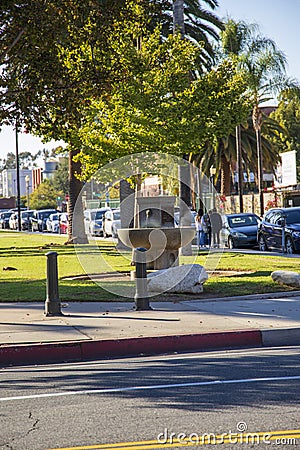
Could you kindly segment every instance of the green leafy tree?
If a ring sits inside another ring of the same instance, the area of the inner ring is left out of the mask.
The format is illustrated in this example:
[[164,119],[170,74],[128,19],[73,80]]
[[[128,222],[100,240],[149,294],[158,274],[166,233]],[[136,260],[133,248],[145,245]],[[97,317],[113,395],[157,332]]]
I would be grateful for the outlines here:
[[91,106],[86,112],[85,122],[78,132],[78,138],[84,145],[80,158],[84,168],[84,176],[88,178],[100,167],[110,160],[132,153],[150,151],[169,153],[181,156],[188,152],[197,153],[207,140],[213,140],[228,133],[240,121],[245,119],[249,107],[245,93],[246,86],[242,73],[238,73],[231,64],[225,63],[209,73],[191,82],[186,74],[196,66],[198,49],[187,40],[183,40],[177,35],[171,36],[166,40],[161,42],[158,34],[143,39],[142,49],[138,50],[128,42],[122,46],[118,44],[119,50],[130,62],[129,66],[131,71],[125,83],[112,85],[110,96],[92,101]]
[[[84,2],[77,0],[51,0],[44,2],[37,0],[26,0],[17,4],[12,0],[7,0],[0,3],[0,23],[1,29],[0,50],[2,69],[0,76],[0,92],[1,101],[0,118],[3,123],[24,124],[28,131],[48,139],[64,140],[69,146],[69,215],[70,219],[69,238],[72,242],[72,218],[74,206],[82,185],[76,174],[80,174],[80,163],[74,161],[74,157],[81,149],[81,142],[74,138],[77,129],[81,126],[82,112],[90,98],[104,92],[109,92],[112,78],[121,82],[125,74],[121,55],[115,56],[114,49],[115,35],[120,32],[129,33],[134,40],[144,26],[144,9],[149,8],[149,3],[143,0],[127,1],[123,0]],[[87,242],[82,225],[81,236],[77,236],[78,240]]]
[[[35,155],[30,152],[26,151],[27,152],[20,152],[19,155],[19,167],[22,169],[30,169],[37,166],[37,162],[36,162],[38,158],[40,153],[38,151]],[[0,166],[2,170],[5,169],[15,169],[16,167],[16,157],[14,153],[12,152],[8,152],[6,156],[7,157],[0,161],[2,161]]]
[[62,191],[57,191],[51,184],[49,180],[45,180],[38,186],[30,196],[30,209],[40,209],[57,208],[57,198],[62,195]]
[[60,159],[58,168],[55,172],[52,179],[50,181],[51,184],[56,191],[59,191],[63,193],[65,198],[69,191],[68,172],[68,159],[69,158],[65,157]]
[[14,153],[12,152],[8,152],[6,156],[6,158],[2,159],[1,168],[1,170],[6,169],[15,169],[16,167],[16,158]]

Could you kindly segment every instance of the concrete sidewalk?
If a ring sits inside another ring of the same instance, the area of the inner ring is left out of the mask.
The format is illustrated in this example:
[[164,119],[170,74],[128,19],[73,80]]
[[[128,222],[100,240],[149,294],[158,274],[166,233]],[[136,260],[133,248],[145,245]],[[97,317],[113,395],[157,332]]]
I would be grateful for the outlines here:
[[300,344],[300,292],[293,292],[204,300],[195,300],[175,302],[151,302],[152,311],[133,311],[134,303],[123,303],[75,302],[62,305],[63,316],[57,317],[44,317],[44,304],[38,303],[0,304],[0,366],[86,360],[119,356],[135,356],[141,354],[155,354],[169,352],[239,347],[295,345]]

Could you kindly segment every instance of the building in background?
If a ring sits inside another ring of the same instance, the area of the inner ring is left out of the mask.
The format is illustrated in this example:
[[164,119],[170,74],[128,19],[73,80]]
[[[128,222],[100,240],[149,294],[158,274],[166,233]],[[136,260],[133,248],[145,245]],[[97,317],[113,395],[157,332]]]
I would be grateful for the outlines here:
[[43,180],[47,179],[51,179],[56,171],[58,170],[59,166],[60,163],[58,159],[54,158],[52,158],[45,161],[44,162],[43,176]]
[[[4,169],[0,174],[2,182],[2,196],[7,198],[10,197],[17,197],[17,169]],[[23,196],[27,195],[29,189],[29,193],[33,192],[32,174],[32,170],[26,169],[20,169],[20,195]],[[29,178],[29,186],[26,180],[27,175]]]
[[38,185],[42,183],[43,179],[43,169],[41,168],[36,168],[32,169],[32,191],[34,191],[37,187]]

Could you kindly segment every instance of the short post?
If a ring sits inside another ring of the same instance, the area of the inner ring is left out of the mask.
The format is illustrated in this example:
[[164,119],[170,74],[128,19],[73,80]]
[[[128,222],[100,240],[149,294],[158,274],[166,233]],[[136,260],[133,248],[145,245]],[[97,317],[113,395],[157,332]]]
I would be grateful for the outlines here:
[[282,221],[282,254],[286,253],[285,252],[285,233],[286,221],[286,217],[284,214]]
[[146,257],[146,248],[136,248],[133,252],[133,260],[135,264],[136,280],[136,290],[134,298],[135,302],[135,308],[137,311],[148,310],[152,309],[149,304],[149,300],[147,286],[147,280]]
[[58,279],[57,256],[57,252],[49,252],[46,254],[47,260],[47,293],[45,305],[45,316],[55,316],[62,315],[61,308],[61,303],[59,298],[58,285]]

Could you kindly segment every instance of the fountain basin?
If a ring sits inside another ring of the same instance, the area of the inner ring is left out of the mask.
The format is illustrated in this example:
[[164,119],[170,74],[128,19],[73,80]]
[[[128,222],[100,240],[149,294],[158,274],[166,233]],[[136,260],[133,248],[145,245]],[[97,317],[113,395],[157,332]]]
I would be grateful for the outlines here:
[[177,250],[191,242],[195,235],[195,228],[191,227],[181,227],[173,228],[122,228],[118,230],[118,236],[124,245],[130,248],[134,248],[143,247],[147,249],[160,250]]

